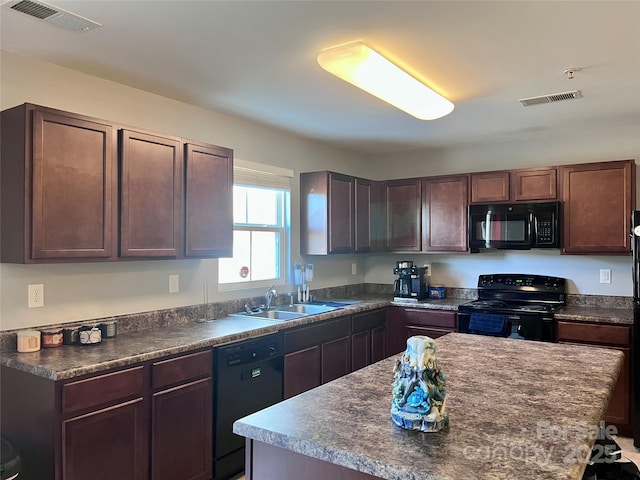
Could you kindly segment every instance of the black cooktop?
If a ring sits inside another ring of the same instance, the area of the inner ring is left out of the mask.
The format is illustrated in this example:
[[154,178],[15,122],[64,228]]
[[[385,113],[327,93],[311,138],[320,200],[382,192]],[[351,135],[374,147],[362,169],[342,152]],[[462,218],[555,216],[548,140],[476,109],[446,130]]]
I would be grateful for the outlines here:
[[478,276],[478,299],[459,306],[459,311],[494,313],[552,313],[565,305],[566,289],[566,279],[558,277],[523,274],[490,274]]

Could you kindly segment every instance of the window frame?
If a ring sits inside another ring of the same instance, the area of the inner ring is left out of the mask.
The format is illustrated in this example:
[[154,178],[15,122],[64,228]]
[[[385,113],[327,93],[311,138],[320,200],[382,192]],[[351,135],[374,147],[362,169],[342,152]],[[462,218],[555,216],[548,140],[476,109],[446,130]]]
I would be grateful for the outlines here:
[[[259,231],[280,233],[279,246],[279,278],[275,279],[221,283],[220,278],[221,261],[218,262],[218,292],[229,292],[262,288],[266,288],[272,285],[283,286],[288,284],[291,252],[291,189],[289,179],[294,175],[291,170],[239,161],[243,164],[241,168],[241,175],[237,175],[234,168],[234,187],[244,187],[276,190],[280,192],[280,207],[277,213],[280,226],[247,223],[237,224],[234,220],[233,228],[234,236],[236,231],[245,231],[254,232]],[[247,170],[251,175],[246,175]],[[249,181],[244,180],[249,177]]]

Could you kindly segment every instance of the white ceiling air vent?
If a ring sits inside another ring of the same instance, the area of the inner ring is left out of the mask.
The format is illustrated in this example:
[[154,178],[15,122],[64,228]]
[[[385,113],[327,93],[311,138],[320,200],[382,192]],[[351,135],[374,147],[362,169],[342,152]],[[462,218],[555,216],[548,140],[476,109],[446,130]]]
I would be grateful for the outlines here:
[[68,30],[79,32],[87,31],[99,27],[103,26],[99,23],[91,20],[39,0],[21,0],[17,1],[12,1],[7,4],[12,10],[25,14],[37,19]]
[[541,96],[525,98],[519,100],[524,107],[535,105],[543,104],[567,100],[570,100],[582,98],[582,92],[579,90],[576,90],[567,92],[551,94]]

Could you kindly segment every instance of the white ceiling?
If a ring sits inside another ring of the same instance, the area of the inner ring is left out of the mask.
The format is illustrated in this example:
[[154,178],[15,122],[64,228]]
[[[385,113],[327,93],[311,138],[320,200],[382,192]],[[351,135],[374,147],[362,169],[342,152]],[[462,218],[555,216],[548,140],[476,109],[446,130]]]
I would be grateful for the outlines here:
[[[243,116],[347,149],[367,153],[386,153],[406,148],[446,148],[450,146],[519,139],[589,135],[611,126],[640,134],[640,1],[176,1],[51,0],[51,4],[101,23],[103,27],[84,33],[70,32],[8,9],[7,2],[0,9],[0,47],[4,50],[50,62],[206,108]],[[425,80],[456,104],[452,115],[433,121],[420,121],[331,76],[317,65],[316,56],[320,50],[359,38],[389,56],[419,78]],[[585,98],[523,108],[517,99],[580,89]],[[582,68],[571,81],[562,73],[569,67]]]

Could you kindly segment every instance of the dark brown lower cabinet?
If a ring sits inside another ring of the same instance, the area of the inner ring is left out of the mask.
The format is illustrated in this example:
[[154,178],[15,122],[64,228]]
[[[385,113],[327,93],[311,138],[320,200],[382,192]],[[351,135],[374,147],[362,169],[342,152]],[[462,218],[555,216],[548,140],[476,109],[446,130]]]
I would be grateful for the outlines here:
[[351,369],[351,357],[350,316],[346,316],[320,323],[287,330],[284,334],[285,355],[284,360],[284,399],[288,398],[350,373]]
[[290,353],[285,355],[284,360],[284,399],[288,398],[321,385],[321,349],[319,345],[315,345],[308,348]]
[[116,478],[124,480],[143,480],[147,478],[147,452],[148,440],[146,423],[146,410],[143,397],[62,421],[62,478],[66,480],[85,480],[89,478],[97,480],[110,480]]
[[605,422],[613,425],[618,429],[618,433],[622,435],[631,436],[633,431],[631,393],[632,395],[631,372],[631,343],[632,337],[631,326],[622,325],[585,323],[569,321],[558,321],[557,336],[559,343],[567,343],[588,345],[619,350],[624,353],[624,362],[615,388],[610,399],[607,411],[604,418]]
[[321,347],[321,366],[321,379],[322,383],[326,383],[350,373],[351,369],[350,348],[350,336],[345,336],[338,339],[324,343]]
[[153,391],[151,402],[151,480],[171,480],[175,479],[194,480],[209,480],[212,474],[212,415],[213,395],[212,390],[213,356],[211,349],[155,362],[151,365],[151,382]]
[[391,353],[398,353],[404,351],[406,347],[406,341],[409,337],[419,335],[437,338],[457,330],[457,311],[418,308],[414,307],[408,307],[392,306],[388,308],[389,322],[389,336],[391,347]]
[[381,360],[387,356],[387,333],[386,324],[387,320],[386,309],[380,309],[372,311],[352,315],[351,340],[351,370],[354,371]]
[[211,478],[212,464],[212,381],[210,377],[159,392],[153,395],[152,406],[152,417],[151,476],[152,480],[195,479],[205,480]]
[[179,356],[136,364],[123,369],[98,373],[71,380],[55,381],[2,366],[1,411],[2,433],[7,436],[21,453],[23,466],[20,480],[165,480],[210,480],[212,473],[212,353],[210,349]]

